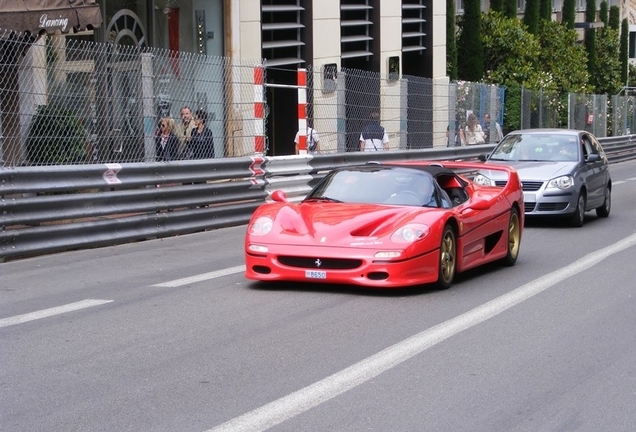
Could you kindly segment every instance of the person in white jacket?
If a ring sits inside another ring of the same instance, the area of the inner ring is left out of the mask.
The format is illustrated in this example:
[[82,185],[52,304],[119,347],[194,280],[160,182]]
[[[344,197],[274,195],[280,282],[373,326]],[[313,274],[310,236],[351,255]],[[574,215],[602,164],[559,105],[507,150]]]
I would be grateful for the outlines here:
[[467,122],[464,133],[467,146],[469,145],[485,144],[485,139],[483,130],[476,115],[472,113],[467,117]]
[[[320,149],[320,139],[316,130],[309,126],[307,126],[306,135],[306,149],[308,154],[317,154]],[[295,145],[295,154],[299,155],[299,142],[300,130],[296,134],[294,141]]]

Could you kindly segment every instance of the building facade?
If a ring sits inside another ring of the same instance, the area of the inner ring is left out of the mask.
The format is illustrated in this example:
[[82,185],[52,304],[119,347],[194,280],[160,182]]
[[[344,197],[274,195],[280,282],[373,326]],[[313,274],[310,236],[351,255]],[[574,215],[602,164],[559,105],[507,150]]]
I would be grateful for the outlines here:
[[[99,2],[74,0],[32,0],[43,8],[58,8],[60,14],[30,25],[35,28],[14,29],[58,33],[56,46],[63,46],[66,40],[76,39],[129,47],[148,47],[168,50],[172,53],[185,53],[250,61],[264,64],[266,70],[267,138],[271,155],[292,154],[298,116],[296,82],[299,67],[309,71],[308,117],[319,131],[342,131],[341,121],[345,119],[346,143],[333,144],[331,150],[356,150],[357,135],[366,113],[349,108],[358,105],[382,109],[391,95],[416,94],[407,87],[418,84],[416,78],[431,81],[433,90],[423,97],[409,97],[406,103],[409,113],[388,119],[392,131],[405,131],[398,148],[409,148],[411,137],[420,136],[419,142],[428,141],[430,145],[443,145],[449,110],[446,69],[446,3],[436,0],[104,0]],[[229,134],[225,109],[227,86],[221,83],[194,90],[193,104],[212,107],[218,137]],[[60,2],[66,2],[78,8],[88,3],[93,11],[97,6],[102,16],[92,25],[87,15],[76,32],[69,30],[62,19]],[[622,18],[627,17],[630,24],[630,58],[636,62],[636,0],[608,0],[608,6],[620,6]],[[334,103],[336,86],[344,86],[348,94],[357,94],[358,100],[337,101],[347,107],[345,112],[325,114],[327,107]],[[27,121],[41,102],[33,98],[29,101],[20,101],[19,116],[22,136],[28,126]],[[22,67],[22,86],[37,83],[37,69],[26,63]],[[17,23],[9,14],[16,2],[0,2],[0,23]],[[562,0],[553,0],[553,19],[560,20]],[[125,87],[114,84],[121,100],[133,102],[135,94],[126,99]],[[578,21],[584,21],[585,0],[577,0]],[[169,107],[169,114],[177,118],[179,105]],[[456,0],[457,14],[463,13],[463,0]],[[518,14],[523,15],[525,0],[518,0]],[[90,70],[91,64],[78,62],[76,68]],[[3,112],[14,109],[3,97]],[[482,0],[482,10],[488,11],[490,1]],[[158,77],[159,81],[170,81],[170,77]],[[4,136],[12,136],[11,131],[4,129]],[[40,21],[43,13],[32,15]]]
[[[387,75],[391,72],[428,78],[446,84],[445,17],[445,3],[429,0],[277,0],[140,0],[133,1],[103,0],[104,25],[95,32],[95,40],[124,44],[139,44],[179,51],[242,59],[263,59],[266,67],[266,99],[268,103],[268,142],[273,154],[291,154],[297,116],[295,85],[297,68],[308,68],[313,79],[335,77],[339,71],[352,69]],[[309,116],[313,115],[322,98],[332,97],[326,92],[313,92],[310,84]],[[347,147],[353,147],[353,137]],[[267,86],[268,82],[279,86]],[[367,91],[379,92],[378,88]],[[331,129],[333,125],[323,124]],[[433,98],[428,103],[435,104]]]
[[[309,116],[322,101],[335,97],[328,91],[313,92],[313,84],[329,86],[340,73],[349,70],[364,71],[381,76],[399,77],[405,75],[428,79],[446,85],[446,10],[444,2],[433,0],[138,0],[100,0],[101,25],[82,26],[75,31],[60,27],[46,30],[59,40],[55,43],[62,53],[65,42],[74,39],[125,46],[165,49],[175,53],[194,53],[214,57],[263,61],[266,69],[267,137],[273,154],[290,154],[298,117],[295,88],[297,68],[310,70],[309,101]],[[348,80],[347,86],[358,86],[367,93],[381,93],[382,80],[365,80],[361,78]],[[226,89],[210,88],[207,95],[197,95],[204,100],[212,100]],[[436,102],[435,94],[419,103],[429,105],[429,112],[437,104],[443,106],[446,102]],[[36,24],[30,28],[11,28],[18,31],[41,32],[42,27]],[[61,0],[37,0],[43,8]],[[353,133],[347,149],[354,149],[355,141]],[[178,107],[172,107],[171,115],[178,116]],[[26,119],[34,109],[26,107],[28,116],[21,115]],[[443,126],[439,126],[438,136],[443,137]],[[412,122],[410,127],[417,127],[422,122]],[[0,17],[4,11],[0,2]],[[27,81],[31,72],[26,70]],[[376,104],[381,108],[382,100]],[[88,71],[91,66],[85,62]]]

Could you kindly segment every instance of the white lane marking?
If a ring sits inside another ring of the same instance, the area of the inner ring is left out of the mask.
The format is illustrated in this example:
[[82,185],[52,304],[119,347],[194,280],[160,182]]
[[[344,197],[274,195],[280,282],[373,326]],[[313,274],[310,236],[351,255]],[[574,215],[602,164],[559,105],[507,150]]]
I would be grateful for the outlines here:
[[625,183],[627,183],[627,181],[623,180],[625,181],[617,181],[613,182],[613,185],[617,185]]
[[587,255],[564,268],[555,271],[456,317],[413,336],[322,380],[206,431],[207,432],[251,432],[264,431],[329,400],[365,382],[445,340],[465,330],[489,319],[532,297],[568,278],[586,270],[612,255],[636,245],[636,233],[612,245]]
[[16,316],[0,319],[0,328],[23,323],[69,312],[91,307],[113,302],[113,300],[85,299],[81,301],[61,306],[51,308]]
[[153,285],[151,286],[158,287],[170,287],[172,288],[190,284],[203,281],[220,277],[245,271],[245,265],[240,265],[242,266],[238,266],[216,271],[185,278],[175,280],[161,283]]

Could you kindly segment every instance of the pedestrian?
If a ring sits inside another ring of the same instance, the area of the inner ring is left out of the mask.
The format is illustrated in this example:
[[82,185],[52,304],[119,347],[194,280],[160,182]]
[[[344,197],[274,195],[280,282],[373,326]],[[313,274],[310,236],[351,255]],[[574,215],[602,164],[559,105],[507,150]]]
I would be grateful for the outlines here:
[[454,136],[451,138],[450,125],[447,126],[446,136],[447,138],[447,147],[454,147],[461,146],[465,144],[465,140],[463,127],[462,122],[462,118],[460,114],[456,114],[454,132]]
[[163,117],[159,124],[159,132],[155,139],[156,153],[155,153],[157,161],[169,161],[178,159],[179,140],[174,132],[175,126],[175,121],[170,117]]
[[192,109],[188,106],[183,106],[180,111],[181,122],[177,123],[175,129],[175,133],[178,138],[179,144],[178,152],[182,159],[189,159],[191,155],[190,156],[187,152],[188,145],[191,139],[192,130],[197,126],[195,124],[192,120]]
[[502,129],[500,124],[496,120],[494,123],[495,128],[491,132],[491,118],[490,114],[485,114],[484,119],[484,124],[483,128],[484,132],[484,138],[485,142],[490,143],[498,143],[503,138],[503,134]]
[[187,147],[192,159],[210,159],[215,157],[213,133],[207,126],[207,120],[208,116],[206,110],[200,109],[196,111],[193,122],[195,126],[191,133],[191,138]]
[[467,118],[467,123],[464,132],[466,143],[468,145],[485,144],[484,133],[477,117],[475,114],[471,113]]
[[[311,127],[307,124],[306,133],[306,147],[307,153],[312,154],[317,154],[320,150],[320,139],[316,130]],[[295,147],[295,154],[299,154],[299,145],[300,129],[296,134],[294,139]]]
[[364,128],[359,138],[361,151],[378,151],[389,150],[389,141],[388,136],[384,128],[379,124],[380,115],[379,111],[375,110],[370,113],[370,121]]

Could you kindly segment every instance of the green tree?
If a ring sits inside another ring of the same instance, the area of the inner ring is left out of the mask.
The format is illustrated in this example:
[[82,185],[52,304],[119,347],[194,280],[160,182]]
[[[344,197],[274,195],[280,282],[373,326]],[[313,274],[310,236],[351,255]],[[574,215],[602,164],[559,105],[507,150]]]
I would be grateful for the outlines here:
[[541,21],[538,36],[530,34],[520,20],[505,17],[495,12],[489,12],[483,19],[482,30],[487,82],[495,83],[506,86],[505,115],[504,122],[507,129],[517,129],[520,125],[520,95],[523,88],[533,90],[543,90],[545,94],[552,94],[556,96],[553,102],[554,106],[564,114],[567,104],[562,103],[562,95],[572,92],[586,92],[589,80],[586,67],[587,54],[583,46],[577,42],[578,32],[554,21]]
[[586,92],[589,79],[586,68],[587,54],[584,47],[578,43],[578,33],[574,30],[553,21],[541,21],[540,30],[538,37],[540,48],[538,63],[543,71],[551,77],[557,92],[562,93],[581,93]]
[[521,128],[521,114],[522,98],[521,98],[523,87],[518,84],[514,83],[509,85],[505,86],[504,117],[504,124],[502,127],[506,130],[515,130]]
[[458,75],[457,64],[456,26],[455,0],[447,0],[446,31],[446,71],[449,78],[451,81],[457,80]]
[[599,18],[601,22],[603,22],[605,26],[608,26],[608,6],[607,2],[604,0],[600,2],[599,17]]
[[517,18],[517,0],[502,0],[504,1],[503,8],[503,13],[505,17],[512,18]]
[[609,12],[609,24],[608,22],[609,27],[615,29],[615,30],[619,30],[620,24],[620,8],[617,6],[611,6]]
[[618,93],[622,87],[621,66],[619,42],[619,35],[617,31],[608,27],[600,29],[596,37],[595,42],[596,56],[595,54],[596,65],[595,69],[596,73],[593,79],[593,83],[596,93],[613,95]]
[[576,0],[564,0],[562,8],[562,23],[566,25],[569,29],[574,29],[575,17],[575,12]]
[[551,21],[552,19],[552,0],[541,0],[540,2],[540,6],[539,19],[542,20]]
[[540,55],[540,46],[536,37],[528,32],[518,19],[505,17],[495,12],[490,12],[484,16],[483,27],[483,38],[484,56],[486,71],[486,81],[506,85],[516,84],[531,87],[533,83],[539,81],[537,60]]
[[628,67],[628,76],[627,85],[630,86],[630,83],[636,83],[636,65],[633,65],[629,64]]
[[477,82],[483,79],[484,70],[483,50],[481,28],[481,17],[480,0],[464,0],[464,14],[461,23],[461,30],[459,36],[457,45],[458,59],[458,79]]
[[[596,53],[595,42],[596,32],[593,27],[585,29],[584,38],[584,42],[588,57],[587,69],[591,80],[590,84],[594,85],[593,80],[595,76],[596,58]],[[590,23],[594,23],[596,20],[596,0],[586,0],[585,22]]]
[[540,10],[540,0],[526,0],[524,14],[523,19],[523,23],[527,26],[529,33],[536,35],[538,31],[539,16]]
[[629,26],[628,19],[624,18],[621,24],[620,45],[621,74],[621,81],[623,85],[628,85],[629,62],[628,55],[629,31]]
[[490,10],[503,13],[504,9],[504,0],[491,0],[490,3]]
[[586,0],[585,21],[588,22],[595,22],[596,20],[596,0]]

